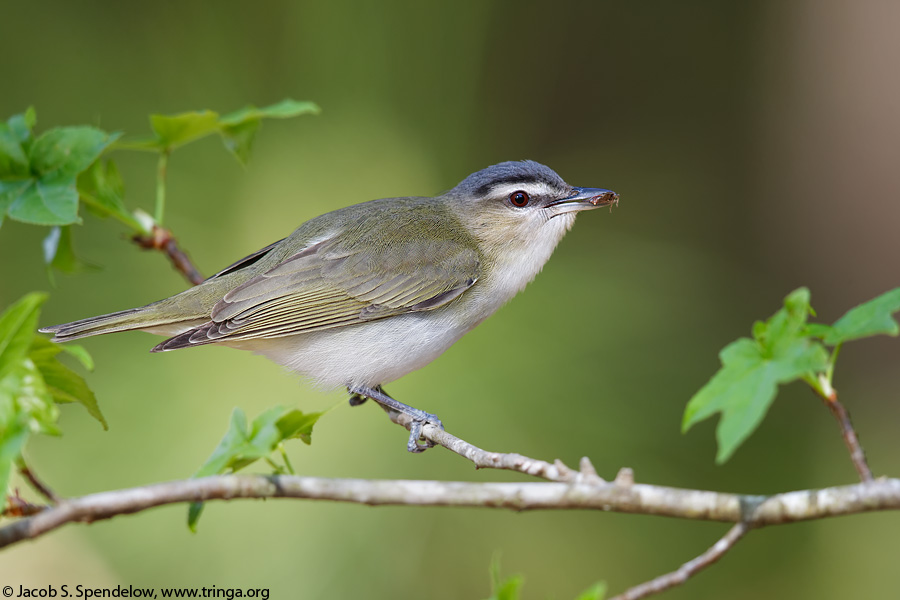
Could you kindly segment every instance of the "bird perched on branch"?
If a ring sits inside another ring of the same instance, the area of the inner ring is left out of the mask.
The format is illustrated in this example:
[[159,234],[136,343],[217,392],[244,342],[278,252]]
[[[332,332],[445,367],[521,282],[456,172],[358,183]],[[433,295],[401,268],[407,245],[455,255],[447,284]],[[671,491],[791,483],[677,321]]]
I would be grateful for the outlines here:
[[580,211],[618,203],[618,195],[606,189],[572,187],[551,169],[534,161],[504,162],[471,174],[449,192],[433,197],[405,197],[374,200],[333,211],[306,222],[286,238],[257,251],[184,292],[145,306],[45,328],[57,343],[117,331],[141,330],[169,337],[151,350],[157,353],[213,343],[251,351],[306,376],[322,387],[346,386],[353,405],[370,398],[386,408],[408,414],[412,420],[407,450],[418,453],[429,446],[418,441],[426,421],[442,426],[438,417],[399,402],[386,394],[381,386],[428,364],[515,295],[537,275]]

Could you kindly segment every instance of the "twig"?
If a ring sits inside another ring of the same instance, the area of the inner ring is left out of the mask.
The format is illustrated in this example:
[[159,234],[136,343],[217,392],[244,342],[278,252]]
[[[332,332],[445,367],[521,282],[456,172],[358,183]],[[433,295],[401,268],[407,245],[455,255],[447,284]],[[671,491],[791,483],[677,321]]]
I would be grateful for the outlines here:
[[172,264],[191,284],[196,285],[203,282],[205,278],[196,268],[186,253],[180,249],[170,231],[154,224],[151,235],[136,235],[131,239],[144,249],[157,250],[164,252]]
[[833,351],[826,372],[817,376],[810,375],[804,378],[816,394],[820,397],[836,419],[841,429],[842,436],[850,454],[851,460],[860,478],[864,482],[873,480],[873,475],[853,426],[848,412],[838,399],[837,393],[832,384],[835,363],[842,345],[838,344]]
[[[422,437],[428,441],[445,448],[473,462],[477,469],[488,468],[517,471],[528,475],[556,482],[577,483],[604,483],[587,457],[583,458],[578,471],[572,469],[559,460],[552,463],[514,453],[503,453],[486,451],[445,431],[429,423],[423,427]],[[395,423],[409,429],[412,421],[408,415],[384,408],[390,419]]]
[[749,530],[749,526],[742,522],[734,525],[729,531],[704,553],[689,561],[676,570],[639,585],[631,588],[622,594],[608,600],[638,600],[684,583],[691,577],[716,562],[738,542]]
[[53,504],[57,503],[62,499],[52,489],[40,480],[34,472],[27,464],[21,455],[16,461],[19,472],[30,484],[35,490]]
[[838,400],[835,393],[829,398],[822,399],[837,421],[841,429],[842,436],[849,451],[851,460],[862,482],[872,481],[874,478],[871,470],[869,466],[863,449],[859,441],[847,410]]

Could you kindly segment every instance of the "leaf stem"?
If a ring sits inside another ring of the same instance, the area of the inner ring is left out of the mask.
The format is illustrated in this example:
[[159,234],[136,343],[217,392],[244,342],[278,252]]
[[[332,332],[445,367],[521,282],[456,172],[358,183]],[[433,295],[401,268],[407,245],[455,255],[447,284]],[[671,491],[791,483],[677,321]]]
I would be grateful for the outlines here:
[[817,395],[827,402],[831,399],[831,395],[828,392],[823,384],[826,381],[823,376],[820,377],[813,373],[808,373],[802,376],[802,380],[808,384]]
[[835,365],[839,354],[842,347],[842,342],[836,345],[829,359],[828,365],[825,376],[830,388],[833,383],[833,377]]
[[79,195],[82,202],[86,204],[123,224],[138,234],[149,234],[150,232],[144,229],[137,220],[121,214],[117,212],[108,210],[98,199],[91,195],[79,190]]
[[278,447],[286,468],[291,475],[295,475],[295,471],[289,459],[284,447],[284,443],[279,443]]
[[284,468],[276,463],[269,457],[265,457],[265,461],[273,468],[275,475],[280,475],[284,474],[285,470]]
[[162,226],[165,208],[166,190],[166,185],[167,165],[171,149],[167,148],[160,151],[158,159],[157,170],[156,202],[155,207],[154,219],[157,225]]

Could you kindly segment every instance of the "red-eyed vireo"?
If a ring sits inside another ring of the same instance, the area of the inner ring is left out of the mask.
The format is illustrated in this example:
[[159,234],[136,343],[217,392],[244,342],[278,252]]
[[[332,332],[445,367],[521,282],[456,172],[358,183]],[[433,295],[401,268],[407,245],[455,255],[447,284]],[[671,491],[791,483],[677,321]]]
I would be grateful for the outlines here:
[[551,169],[533,161],[503,162],[472,174],[447,193],[434,197],[405,197],[374,200],[333,211],[306,222],[286,238],[261,249],[184,292],[146,306],[41,329],[55,334],[55,343],[118,331],[141,330],[170,337],[152,349],[153,353],[214,343],[259,353],[325,387],[346,386],[355,405],[367,398],[413,417],[407,449],[416,453],[427,447],[418,442],[425,422],[441,425],[436,416],[397,402],[380,387],[428,364],[515,295],[538,274],[565,233],[573,226],[577,212],[618,203],[618,196],[610,190],[572,187]]

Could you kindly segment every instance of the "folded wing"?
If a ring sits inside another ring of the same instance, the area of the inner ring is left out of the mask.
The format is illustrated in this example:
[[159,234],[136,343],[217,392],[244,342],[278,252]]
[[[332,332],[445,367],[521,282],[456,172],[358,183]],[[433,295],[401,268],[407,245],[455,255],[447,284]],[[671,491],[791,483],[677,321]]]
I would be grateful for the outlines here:
[[449,236],[441,239],[399,241],[395,236],[381,245],[365,239],[350,243],[340,237],[331,238],[311,245],[268,270],[229,291],[213,308],[210,322],[165,341],[152,350],[157,352],[223,341],[279,337],[356,324],[409,312],[432,310],[450,302],[471,287],[478,280],[480,264],[477,252],[459,239]]

